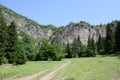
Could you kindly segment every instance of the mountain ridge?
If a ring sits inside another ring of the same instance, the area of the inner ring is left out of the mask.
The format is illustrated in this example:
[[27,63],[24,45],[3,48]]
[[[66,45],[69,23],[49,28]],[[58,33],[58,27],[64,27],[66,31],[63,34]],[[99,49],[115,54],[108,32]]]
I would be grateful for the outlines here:
[[[8,24],[12,21],[14,21],[16,23],[17,27],[17,29],[26,33],[37,40],[38,41],[42,39],[43,38],[49,39],[50,43],[55,44],[53,43],[57,44],[61,44],[63,45],[69,43],[67,42],[72,43],[73,40],[78,36],[80,36],[80,38],[82,42],[82,43],[86,45],[88,40],[88,37],[94,38],[94,39],[96,42],[100,34],[103,37],[107,36],[106,35],[106,24],[102,25],[104,24],[94,26],[90,24],[83,21],[82,21],[78,23],[76,23],[72,22],[65,26],[61,27],[56,27],[53,25],[42,25],[30,19],[28,19],[28,18],[17,13],[12,10],[7,8],[2,5],[0,5],[0,9],[2,9],[2,12],[6,22]],[[114,21],[110,23],[114,23],[115,26],[115,21]]]

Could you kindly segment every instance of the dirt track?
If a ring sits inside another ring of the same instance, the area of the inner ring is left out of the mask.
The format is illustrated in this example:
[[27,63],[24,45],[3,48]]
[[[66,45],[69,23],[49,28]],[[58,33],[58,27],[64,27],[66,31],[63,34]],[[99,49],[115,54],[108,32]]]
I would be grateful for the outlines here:
[[71,62],[69,61],[66,62],[68,63],[63,64],[59,67],[48,74],[40,79],[41,80],[49,80],[54,77],[56,72],[59,70],[63,69],[68,66]]
[[[67,62],[56,68],[50,72],[46,75],[44,76],[40,79],[38,80],[49,80],[53,78],[55,76],[56,72],[65,68],[71,63],[71,61],[67,61]],[[43,73],[47,72],[47,70],[43,71],[42,71],[38,73],[28,76],[15,79],[13,80],[32,80],[39,76],[40,75],[45,74]]]

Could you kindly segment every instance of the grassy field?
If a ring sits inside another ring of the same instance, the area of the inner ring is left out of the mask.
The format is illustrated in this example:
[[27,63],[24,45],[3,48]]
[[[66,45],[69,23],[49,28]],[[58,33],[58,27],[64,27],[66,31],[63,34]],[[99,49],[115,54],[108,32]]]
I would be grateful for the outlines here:
[[94,58],[86,58],[72,59],[72,63],[71,64],[68,68],[67,71],[64,76],[65,76],[65,80],[120,80],[120,58],[116,57],[96,57]]
[[57,66],[62,64],[63,63],[65,62],[63,61],[48,61],[50,62],[46,61],[42,61],[40,62],[28,62],[24,65],[17,66],[13,66],[9,64],[7,64],[0,66],[0,80],[7,79],[8,77],[8,79],[12,78],[16,78],[25,76],[33,74],[41,71],[48,70],[49,70]]
[[24,65],[18,66],[13,66],[9,64],[7,64],[0,66],[0,80],[8,79],[9,80],[13,78],[17,78],[22,77],[29,75],[34,74],[38,72],[48,70],[48,73],[44,73],[46,74],[44,75],[39,76],[33,80],[38,80],[43,76],[44,76],[53,70],[57,67],[60,67],[58,66],[67,62],[67,61],[71,62],[71,64],[63,68],[55,73],[53,78],[50,80],[63,80],[61,79],[68,80],[120,80],[120,58],[116,57],[94,57],[92,58],[78,58],[70,59],[66,59],[62,61],[53,61],[47,62],[49,61],[32,62],[28,62]]

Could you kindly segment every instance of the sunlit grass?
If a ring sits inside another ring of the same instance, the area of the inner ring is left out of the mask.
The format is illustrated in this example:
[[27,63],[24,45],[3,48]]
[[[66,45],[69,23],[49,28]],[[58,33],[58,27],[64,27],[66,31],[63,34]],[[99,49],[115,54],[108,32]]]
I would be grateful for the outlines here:
[[117,57],[97,57],[93,58],[80,58],[72,59],[72,63],[67,70],[66,74],[65,75],[66,79],[64,80],[112,80],[114,78],[120,78],[120,59]]
[[7,64],[0,66],[0,80],[2,80],[8,78],[8,79],[12,77],[15,78],[19,77],[24,76],[30,75],[44,70],[48,70],[53,68],[54,67],[59,65],[63,63],[65,61],[40,61],[38,62],[27,62],[25,65],[13,66],[9,64]]
[[[97,56],[99,57],[87,58],[81,58],[69,59],[69,60],[73,62],[67,67],[62,70],[59,70],[55,75],[53,78],[53,80],[58,80],[56,79],[60,78],[58,79],[63,78],[61,79],[65,78],[65,80],[112,80],[120,78],[120,58],[118,57],[103,57]],[[24,65],[17,66],[13,66],[9,64],[7,64],[0,66],[0,80],[7,79],[9,80],[11,78],[17,78],[29,75],[34,74],[41,71],[48,70],[48,74],[50,71],[54,70],[54,68],[66,62],[66,60],[64,60],[62,61],[48,61],[32,62],[28,62]],[[38,79],[39,80],[39,79],[42,75],[38,77]],[[44,76],[47,74],[46,72],[43,76]],[[36,80],[37,80],[37,78],[35,79]],[[68,62],[68,58],[67,60]]]

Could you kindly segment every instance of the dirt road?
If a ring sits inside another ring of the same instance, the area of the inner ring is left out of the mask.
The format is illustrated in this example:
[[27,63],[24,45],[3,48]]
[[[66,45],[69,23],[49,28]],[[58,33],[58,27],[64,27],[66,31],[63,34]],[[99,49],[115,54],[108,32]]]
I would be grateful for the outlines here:
[[[46,75],[44,76],[40,79],[38,80],[48,80],[52,79],[55,75],[57,71],[62,70],[65,68],[67,68],[67,66],[72,62],[70,61],[65,61],[67,62],[54,69]],[[28,76],[15,79],[11,79],[14,80],[32,80],[41,75],[48,71],[49,70],[44,70],[46,71],[42,71],[38,73]]]
[[67,62],[63,64],[59,67],[48,74],[40,79],[41,80],[49,80],[54,77],[56,72],[62,69],[63,69],[68,66],[68,65],[72,62],[68,61]]

